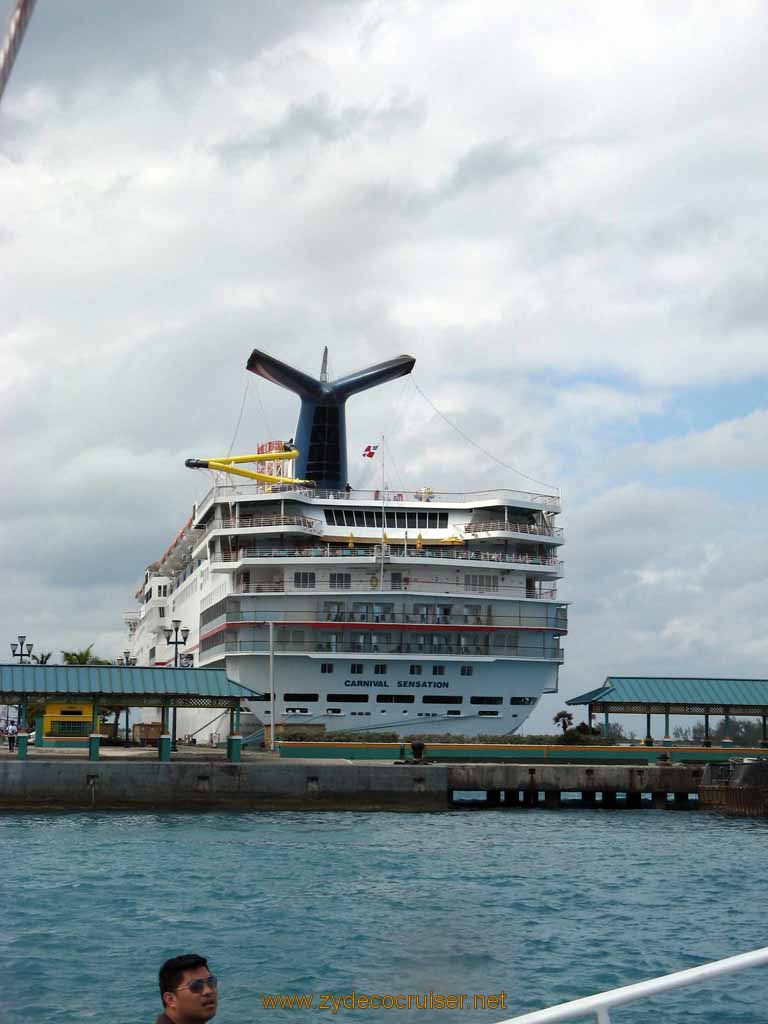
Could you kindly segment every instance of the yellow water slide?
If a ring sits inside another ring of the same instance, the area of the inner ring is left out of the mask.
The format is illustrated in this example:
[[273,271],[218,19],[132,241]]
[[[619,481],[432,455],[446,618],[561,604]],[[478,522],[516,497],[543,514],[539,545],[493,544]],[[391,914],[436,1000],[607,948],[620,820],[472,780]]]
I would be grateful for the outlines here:
[[240,476],[264,483],[275,484],[283,483],[313,485],[312,481],[270,474],[248,469],[238,468],[241,464],[266,462],[284,460],[295,460],[299,455],[297,448],[287,447],[282,451],[273,451],[262,453],[206,459],[185,459],[185,465],[189,468],[203,468]]

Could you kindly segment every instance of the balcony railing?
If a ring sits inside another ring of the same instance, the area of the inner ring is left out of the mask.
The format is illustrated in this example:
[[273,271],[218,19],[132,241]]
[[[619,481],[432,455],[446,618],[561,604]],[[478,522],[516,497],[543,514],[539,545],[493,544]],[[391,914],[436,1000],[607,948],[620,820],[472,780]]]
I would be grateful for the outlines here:
[[[394,559],[446,561],[492,564],[509,564],[540,567],[562,574],[563,562],[553,557],[518,553],[459,551],[448,548],[438,550],[427,548],[408,547],[408,550],[390,545],[386,545],[385,562]],[[234,552],[212,553],[211,564],[240,562],[246,559],[325,558],[337,560],[360,558],[381,560],[380,550],[371,545],[355,545],[354,548],[328,545],[324,546],[287,548],[271,548],[243,547]]]
[[218,484],[207,493],[196,509],[196,518],[203,516],[213,502],[219,499],[228,500],[239,495],[274,497],[278,495],[329,501],[342,501],[386,503],[445,503],[449,504],[490,502],[512,504],[517,501],[559,511],[561,500],[559,494],[542,494],[509,489],[499,489],[475,492],[434,492],[427,488],[415,491],[400,491],[392,489],[381,490],[332,490],[309,488],[299,485],[268,485],[239,483],[235,484]]
[[[595,1020],[597,1024],[611,1024],[610,1011],[618,1007],[656,996],[662,993],[708,981],[752,967],[768,965],[768,947],[676,972],[567,1002],[505,1020],[500,1024],[560,1024],[567,1021],[583,1020],[588,1017]],[[642,1019],[665,1019],[662,1011],[648,1008],[648,1013]],[[702,1008],[711,1003],[711,996],[702,996]],[[754,1019],[763,1014],[756,1005]]]
[[468,523],[463,524],[459,527],[464,533],[471,534],[498,532],[514,533],[557,538],[563,538],[563,529],[527,523],[510,522],[503,520],[488,520],[488,521]]
[[565,613],[544,617],[526,615],[466,614],[462,613],[441,615],[412,612],[402,612],[388,611],[380,612],[352,610],[348,611],[332,611],[313,609],[258,609],[254,610],[223,612],[217,617],[228,622],[327,622],[338,623],[341,627],[345,623],[365,623],[375,626],[398,624],[450,626],[492,627],[498,629],[526,627],[532,629],[561,631],[567,629],[567,617]]
[[277,581],[260,581],[247,584],[237,584],[233,594],[299,593],[315,592],[334,593],[410,593],[444,595],[470,595],[481,594],[493,597],[521,600],[557,600],[557,587],[528,587],[523,593],[520,587],[500,583],[497,587],[482,582],[466,585],[462,581],[457,584],[449,580],[435,580],[404,575],[400,582],[392,583],[386,577],[383,586],[378,583],[378,574],[372,574],[375,585],[367,579],[351,582],[349,587],[331,587],[327,584],[320,584],[296,586],[290,578]]
[[[485,643],[449,643],[436,647],[401,640],[388,642],[367,640],[345,641],[294,641],[275,639],[274,652],[285,653],[314,654],[318,653],[360,655],[406,655],[429,660],[444,657],[464,658],[483,657],[548,660],[558,662],[563,662],[563,651],[557,647],[546,645],[499,647]],[[270,653],[268,640],[246,640],[236,641],[225,639],[223,633],[204,642],[203,656],[213,649],[225,647],[227,653]]]
[[260,516],[248,515],[237,517],[216,517],[209,522],[201,536],[204,536],[216,529],[241,529],[260,528],[277,529],[289,527],[305,530],[314,534],[320,534],[324,528],[321,520],[303,516],[274,514],[267,516]]

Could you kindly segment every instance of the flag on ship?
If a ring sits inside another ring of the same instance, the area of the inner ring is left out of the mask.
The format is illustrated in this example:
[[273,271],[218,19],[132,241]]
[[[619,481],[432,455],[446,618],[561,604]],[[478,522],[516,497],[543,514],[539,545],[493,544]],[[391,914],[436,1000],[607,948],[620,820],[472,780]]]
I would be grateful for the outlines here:
[[363,457],[370,458],[374,458],[376,453],[378,450],[378,445],[371,445],[367,445],[362,454]]

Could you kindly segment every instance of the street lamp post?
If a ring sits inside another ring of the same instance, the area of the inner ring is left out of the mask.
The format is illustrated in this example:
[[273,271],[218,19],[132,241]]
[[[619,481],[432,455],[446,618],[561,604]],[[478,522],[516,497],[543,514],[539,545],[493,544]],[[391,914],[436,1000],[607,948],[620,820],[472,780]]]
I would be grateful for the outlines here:
[[[176,670],[179,666],[179,647],[185,646],[190,632],[190,628],[182,627],[180,619],[174,619],[171,624],[172,628],[165,630],[166,645],[174,647],[174,667]],[[177,752],[177,709],[174,705],[172,713],[172,739],[171,750]],[[178,637],[181,633],[181,639]]]
[[[19,658],[19,664],[23,666],[25,658],[30,659],[33,648],[33,643],[26,643],[26,635],[18,635],[18,642],[10,644],[13,658]],[[17,713],[17,727],[21,730],[21,705],[16,707]],[[8,719],[8,705],[6,705],[6,719]]]
[[[122,658],[117,658],[117,664],[122,667],[132,667],[136,665],[137,659],[131,656],[130,651],[124,650]],[[130,710],[127,706],[125,709],[125,735],[124,744],[127,748],[130,744],[129,733],[129,718]],[[120,738],[116,735],[116,739]]]

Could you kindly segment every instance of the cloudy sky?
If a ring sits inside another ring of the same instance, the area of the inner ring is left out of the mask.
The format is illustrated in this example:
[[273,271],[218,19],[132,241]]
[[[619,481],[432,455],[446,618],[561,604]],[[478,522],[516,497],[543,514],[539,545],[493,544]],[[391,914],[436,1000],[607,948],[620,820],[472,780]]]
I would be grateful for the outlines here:
[[544,727],[565,698],[597,685],[608,674],[767,675],[765,538],[768,446],[766,290],[768,12],[762,3],[606,2],[540,4],[513,0],[232,0],[85,4],[77,0],[39,0],[0,115],[0,377],[5,485],[0,537],[2,643],[24,630],[41,651],[94,643],[100,654],[115,657],[124,647],[123,618],[145,565],[159,556],[209,482],[183,467],[184,457],[227,452],[244,402],[236,448],[295,432],[296,399],[245,372],[247,356],[256,345],[316,373],[326,344],[334,376],[406,351],[418,358],[413,382],[401,380],[349,405],[350,461],[359,487],[376,471],[354,454],[384,431],[395,486],[536,488],[538,484],[485,458],[435,414],[414,385],[476,442],[528,477],[563,487],[566,571],[561,594],[573,604],[560,696],[545,700],[530,725]]

